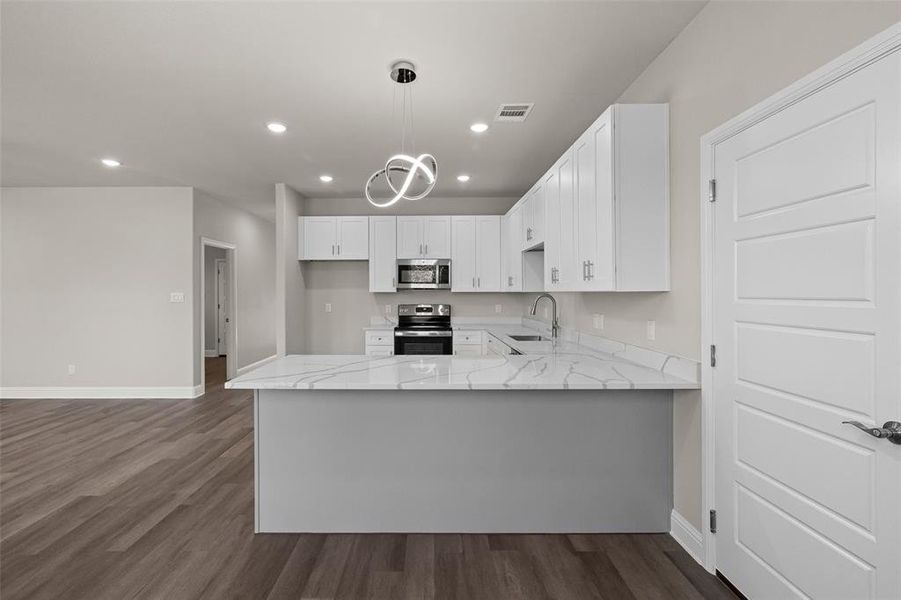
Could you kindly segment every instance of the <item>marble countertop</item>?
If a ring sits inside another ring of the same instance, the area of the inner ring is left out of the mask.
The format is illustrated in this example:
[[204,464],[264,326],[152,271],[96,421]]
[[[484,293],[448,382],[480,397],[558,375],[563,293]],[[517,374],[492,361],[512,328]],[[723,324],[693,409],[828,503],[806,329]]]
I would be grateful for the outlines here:
[[454,330],[485,330],[523,354],[502,356],[395,356],[383,357],[352,355],[291,355],[278,359],[228,382],[225,387],[232,389],[411,389],[419,390],[493,389],[698,389],[697,380],[685,376],[679,362],[685,360],[589,336],[574,340],[562,338],[555,342],[517,342],[508,336],[512,335],[541,333],[524,325],[473,323],[454,323]]

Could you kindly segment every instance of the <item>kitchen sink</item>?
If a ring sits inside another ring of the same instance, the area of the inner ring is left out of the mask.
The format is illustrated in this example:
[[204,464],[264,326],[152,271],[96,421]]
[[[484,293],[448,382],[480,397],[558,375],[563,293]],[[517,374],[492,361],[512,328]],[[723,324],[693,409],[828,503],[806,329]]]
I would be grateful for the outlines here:
[[548,338],[538,335],[510,335],[509,337],[514,340],[519,341],[528,342],[545,341],[549,341]]

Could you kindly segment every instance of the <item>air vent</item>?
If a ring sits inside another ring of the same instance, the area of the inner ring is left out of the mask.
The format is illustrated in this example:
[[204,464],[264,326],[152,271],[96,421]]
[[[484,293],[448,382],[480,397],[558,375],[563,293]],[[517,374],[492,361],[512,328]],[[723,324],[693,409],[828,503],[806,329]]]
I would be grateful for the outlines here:
[[510,104],[502,104],[499,108],[494,120],[498,122],[524,122],[533,107],[534,103],[512,103]]

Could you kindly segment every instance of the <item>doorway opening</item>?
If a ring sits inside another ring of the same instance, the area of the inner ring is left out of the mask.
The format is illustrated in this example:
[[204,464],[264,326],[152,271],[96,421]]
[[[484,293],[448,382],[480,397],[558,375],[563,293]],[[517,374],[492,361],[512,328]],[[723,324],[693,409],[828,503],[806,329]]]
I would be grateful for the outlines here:
[[230,379],[236,376],[237,343],[236,328],[236,305],[237,297],[236,274],[236,245],[206,238],[201,239],[201,251],[200,295],[201,303],[200,327],[201,355],[201,382],[205,391],[208,373],[215,373],[213,380],[219,381]]

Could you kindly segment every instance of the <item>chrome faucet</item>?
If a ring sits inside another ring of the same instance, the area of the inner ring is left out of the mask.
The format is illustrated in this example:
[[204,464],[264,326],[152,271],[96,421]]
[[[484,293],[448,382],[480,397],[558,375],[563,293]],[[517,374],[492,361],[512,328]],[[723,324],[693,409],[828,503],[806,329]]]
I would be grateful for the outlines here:
[[551,330],[552,337],[555,341],[558,333],[557,308],[557,303],[553,296],[544,292],[536,298],[532,305],[530,313],[533,317],[536,315],[538,303],[541,299],[546,298],[550,300],[552,304],[553,314],[552,313]]

